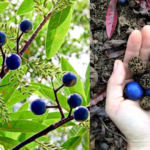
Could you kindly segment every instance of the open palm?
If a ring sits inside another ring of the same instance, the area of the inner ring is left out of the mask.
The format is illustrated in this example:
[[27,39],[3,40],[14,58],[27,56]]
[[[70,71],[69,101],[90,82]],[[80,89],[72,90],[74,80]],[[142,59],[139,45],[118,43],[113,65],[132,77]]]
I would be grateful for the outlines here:
[[139,101],[133,101],[128,99],[124,99],[123,94],[124,85],[134,79],[132,79],[132,74],[129,70],[127,66],[128,66],[128,62],[132,57],[139,56],[145,61],[149,61],[150,53],[150,26],[145,26],[142,30],[141,32],[137,30],[133,31],[129,38],[127,46],[126,54],[125,55],[124,62],[118,61],[120,60],[115,61],[114,70],[109,80],[107,88],[106,110],[106,112],[113,121],[126,137],[129,145],[129,147],[136,147],[144,149],[144,145],[146,147],[150,142],[150,112],[142,109],[139,104]]

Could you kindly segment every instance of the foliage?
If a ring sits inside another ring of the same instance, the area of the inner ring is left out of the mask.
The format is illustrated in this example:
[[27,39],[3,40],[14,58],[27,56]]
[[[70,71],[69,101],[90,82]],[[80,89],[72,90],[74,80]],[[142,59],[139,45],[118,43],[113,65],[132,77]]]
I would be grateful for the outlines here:
[[[65,87],[58,92],[58,99],[66,117],[68,114],[70,109],[67,103],[67,96],[75,92],[81,95],[83,100],[82,106],[89,106],[89,66],[87,69],[87,73],[85,77],[85,82],[83,82],[77,72],[67,60],[63,57],[60,58],[60,63],[61,67],[53,64],[51,59],[56,54],[59,58],[62,54],[70,56],[74,52],[78,55],[82,47],[73,49],[73,42],[82,41],[88,44],[86,38],[89,32],[87,22],[87,17],[85,15],[79,18],[77,13],[81,13],[87,6],[85,2],[81,3],[84,7],[76,8],[80,5],[74,6],[75,2],[69,0],[56,2],[47,0],[35,0],[30,3],[26,0],[23,0],[22,3],[14,4],[5,0],[5,2],[0,2],[0,14],[1,12],[0,20],[1,22],[0,29],[6,33],[7,37],[7,44],[3,47],[5,54],[16,53],[16,41],[18,37],[19,24],[24,18],[28,18],[33,22],[34,28],[32,32],[28,34],[24,34],[21,40],[19,49],[21,50],[42,20],[43,20],[51,9],[53,13],[49,20],[43,27],[28,49],[25,52],[22,59],[22,64],[20,68],[14,71],[9,71],[3,78],[0,85],[6,85],[10,83],[8,86],[0,87],[0,91],[2,95],[0,95],[0,106],[1,110],[0,125],[0,143],[6,150],[14,147],[36,133],[44,129],[48,126],[57,122],[61,119],[60,111],[46,111],[46,113],[40,116],[35,115],[29,110],[30,105],[27,99],[32,95],[36,94],[43,99],[47,99],[49,104],[56,104],[55,96],[53,90],[53,88],[48,79],[49,78],[53,79],[55,86],[61,86],[61,78],[66,71],[71,71],[77,75],[78,81],[74,87],[68,88]],[[82,149],[89,150],[89,127],[88,123],[84,123],[80,124],[72,120],[56,130],[56,132],[51,131],[62,139],[59,144],[57,141],[49,141],[49,135],[53,140],[53,135],[48,134],[37,139],[36,141],[26,145],[24,149],[29,150],[27,149],[34,150],[40,147],[44,149],[52,148],[59,149],[77,149],[78,146],[82,146]],[[67,44],[70,39],[70,35],[67,33],[70,26],[72,17],[75,22],[84,25],[86,33],[82,34],[79,39],[73,39],[70,43],[72,44]],[[46,79],[46,83],[50,85],[48,86],[41,83],[37,83],[35,79],[37,76]],[[25,102],[15,113],[13,109],[18,102]],[[31,76],[31,80],[27,81],[26,76],[30,72]],[[67,139],[63,139],[64,133],[65,130]],[[0,58],[0,62],[2,63],[2,58]],[[78,19],[74,17],[78,16]]]

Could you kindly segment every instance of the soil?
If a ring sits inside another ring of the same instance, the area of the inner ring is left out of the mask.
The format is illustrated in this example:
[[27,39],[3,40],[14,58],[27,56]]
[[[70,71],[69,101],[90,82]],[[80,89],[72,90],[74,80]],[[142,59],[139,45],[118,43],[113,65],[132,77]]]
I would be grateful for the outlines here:
[[[150,12],[141,8],[139,4],[134,1],[136,0],[130,0],[124,7],[117,3],[118,22],[114,33],[110,40],[107,38],[105,22],[106,14],[110,0],[91,0],[90,5],[90,15],[91,15],[90,19],[91,39],[91,43],[90,47],[91,51],[90,65],[94,68],[98,75],[98,80],[95,86],[91,88],[91,97],[99,91],[107,87],[107,82],[112,72],[114,62],[116,59],[123,60],[127,41],[129,36],[131,32],[135,29],[141,30],[144,25],[149,24],[150,20]],[[93,113],[91,116],[91,137],[90,135],[91,150],[126,150],[127,144],[123,137],[123,134],[119,131],[115,125],[111,120],[105,113],[105,98],[104,98],[94,106],[90,107]],[[96,82],[91,80],[90,82]],[[97,111],[99,109],[102,111]]]

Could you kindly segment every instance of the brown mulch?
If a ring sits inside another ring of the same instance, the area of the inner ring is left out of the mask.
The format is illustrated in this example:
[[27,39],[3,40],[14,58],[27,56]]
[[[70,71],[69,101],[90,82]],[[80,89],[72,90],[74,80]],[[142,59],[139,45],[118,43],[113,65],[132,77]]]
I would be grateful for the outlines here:
[[[113,35],[111,39],[107,38],[105,22],[106,14],[110,0],[91,0],[90,5],[90,13],[91,17],[90,20],[91,38],[90,36],[91,43],[90,47],[91,53],[90,64],[92,69],[91,76],[91,83],[92,87],[91,88],[91,119],[90,140],[91,150],[126,150],[127,144],[122,133],[118,129],[105,112],[105,99],[107,84],[109,78],[112,72],[114,61],[117,59],[123,60],[125,52],[127,41],[129,36],[134,29],[141,30],[143,26],[150,23],[150,11],[141,8],[139,4],[134,1],[136,0],[130,0],[127,5],[123,6],[117,4],[118,20],[117,26]],[[96,79],[98,74],[98,80]]]

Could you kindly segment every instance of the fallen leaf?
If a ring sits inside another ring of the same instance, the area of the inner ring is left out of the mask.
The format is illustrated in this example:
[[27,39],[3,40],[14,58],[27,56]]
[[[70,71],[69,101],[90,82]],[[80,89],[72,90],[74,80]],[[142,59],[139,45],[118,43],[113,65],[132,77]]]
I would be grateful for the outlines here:
[[90,100],[90,106],[96,105],[97,103],[103,100],[106,96],[106,87],[105,87],[101,89],[96,93],[95,93],[91,99]]
[[108,58],[116,58],[124,54],[125,52],[125,50],[116,51],[112,49],[105,51],[106,54]]
[[116,7],[117,1],[118,0],[111,0],[109,4],[108,11],[107,9],[106,16],[106,30],[108,38],[112,38],[111,37],[115,30],[117,24],[117,20],[118,16]]
[[111,41],[106,41],[103,46],[102,50],[116,49],[121,49],[122,47],[122,49],[126,47],[127,43],[127,41],[123,40],[109,40]]

